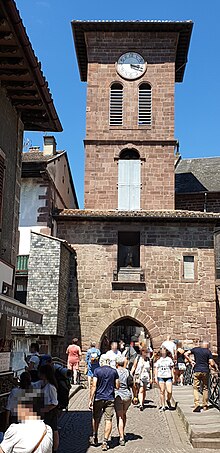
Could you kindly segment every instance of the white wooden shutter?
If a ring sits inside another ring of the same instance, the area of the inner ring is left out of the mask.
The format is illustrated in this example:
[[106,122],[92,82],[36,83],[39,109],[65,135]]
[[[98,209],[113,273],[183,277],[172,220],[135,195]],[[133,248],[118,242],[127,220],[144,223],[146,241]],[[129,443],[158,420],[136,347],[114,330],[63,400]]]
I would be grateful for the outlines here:
[[136,210],[140,209],[140,174],[141,164],[140,160],[125,160],[121,159],[123,160],[119,160],[118,169],[118,209],[123,210]]
[[184,279],[191,280],[193,280],[195,276],[194,271],[194,256],[184,256],[183,259],[183,275]]
[[129,170],[129,183],[130,181],[129,187],[130,191],[129,202],[129,209],[132,210],[136,210],[140,209],[140,182],[141,184],[140,178],[140,174],[141,164],[140,160],[129,160],[130,167]]
[[129,165],[130,161],[128,160],[119,160],[118,167],[118,209],[123,210],[129,210],[130,202],[130,196],[129,177],[130,167]]

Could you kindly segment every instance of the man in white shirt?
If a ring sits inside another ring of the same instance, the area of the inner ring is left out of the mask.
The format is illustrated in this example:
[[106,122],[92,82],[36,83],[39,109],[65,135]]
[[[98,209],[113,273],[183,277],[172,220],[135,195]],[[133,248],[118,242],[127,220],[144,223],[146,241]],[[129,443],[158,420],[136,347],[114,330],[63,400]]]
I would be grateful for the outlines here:
[[116,369],[116,358],[120,356],[121,356],[121,352],[118,350],[118,346],[117,342],[112,342],[111,345],[111,350],[106,353],[106,357],[109,361],[109,366]]
[[162,347],[166,349],[171,353],[173,359],[177,358],[176,357],[177,346],[176,345],[177,340],[172,341],[170,336],[167,336],[167,340],[164,341],[161,346]]
[[0,453],[19,453],[23,451],[26,453],[52,453],[53,439],[52,429],[42,421],[38,415],[42,403],[41,392],[28,390],[18,403],[17,411],[18,417],[21,423],[11,425],[5,433],[4,438],[0,445]]

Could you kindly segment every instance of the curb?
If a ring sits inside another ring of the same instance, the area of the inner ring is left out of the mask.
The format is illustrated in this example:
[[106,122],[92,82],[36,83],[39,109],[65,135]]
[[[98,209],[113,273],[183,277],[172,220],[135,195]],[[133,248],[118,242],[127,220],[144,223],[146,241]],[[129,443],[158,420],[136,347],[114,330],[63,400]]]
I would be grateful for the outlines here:
[[82,389],[85,388],[80,384],[78,385],[73,389],[70,390],[69,397],[69,401],[70,401],[72,397]]

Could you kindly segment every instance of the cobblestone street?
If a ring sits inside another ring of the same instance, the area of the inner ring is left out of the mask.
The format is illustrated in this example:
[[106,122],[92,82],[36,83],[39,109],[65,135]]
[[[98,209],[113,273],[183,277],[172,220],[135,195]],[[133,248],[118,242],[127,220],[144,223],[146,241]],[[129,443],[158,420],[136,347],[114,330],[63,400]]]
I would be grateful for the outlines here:
[[[158,391],[154,389],[148,392],[146,401],[145,410],[141,413],[138,408],[133,406],[129,409],[126,433],[127,440],[126,447],[118,447],[118,435],[116,427],[116,420],[114,416],[111,448],[117,452],[136,453],[190,453],[194,450],[188,440],[179,417],[175,411],[167,411],[161,414],[158,410]],[[101,450],[101,447],[95,447],[89,446],[89,437],[91,433],[91,413],[88,409],[88,390],[81,390],[72,398],[68,413],[64,413],[59,423],[60,429],[60,444],[59,453],[94,453]],[[103,421],[99,430],[99,440],[101,444],[103,433]],[[195,449],[196,453],[207,453],[214,450],[209,450],[205,449],[201,450]]]

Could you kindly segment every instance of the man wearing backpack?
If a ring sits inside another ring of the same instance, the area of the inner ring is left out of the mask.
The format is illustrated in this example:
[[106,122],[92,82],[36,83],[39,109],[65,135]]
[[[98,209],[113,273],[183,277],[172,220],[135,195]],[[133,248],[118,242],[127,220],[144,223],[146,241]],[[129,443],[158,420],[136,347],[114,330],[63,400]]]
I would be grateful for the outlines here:
[[97,348],[96,347],[96,343],[92,341],[90,344],[90,348],[87,351],[85,360],[87,365],[87,370],[88,382],[90,393],[91,395],[92,381],[94,374],[95,369],[99,367],[99,361],[101,353],[99,349]]

